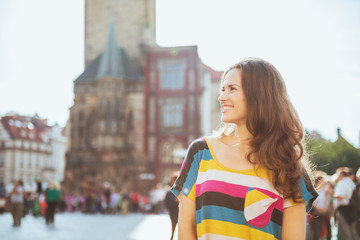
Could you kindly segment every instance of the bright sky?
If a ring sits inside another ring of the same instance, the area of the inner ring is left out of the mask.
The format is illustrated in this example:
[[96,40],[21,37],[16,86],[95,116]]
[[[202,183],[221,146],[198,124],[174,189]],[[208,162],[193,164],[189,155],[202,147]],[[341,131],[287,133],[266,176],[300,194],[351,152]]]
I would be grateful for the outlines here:
[[[262,58],[272,63],[282,74],[287,86],[290,98],[298,112],[305,128],[319,131],[325,139],[336,140],[336,128],[340,127],[345,138],[355,146],[359,146],[360,112],[360,2],[356,0],[273,0],[256,0],[252,1],[236,0],[157,0],[157,42],[161,46],[197,45],[200,57],[203,62],[217,70],[222,70],[245,57],[253,56]],[[0,0],[0,115],[10,111],[32,115],[36,113],[54,123],[65,125],[69,115],[68,109],[73,105],[73,80],[83,72],[83,37],[84,27],[83,0]]]

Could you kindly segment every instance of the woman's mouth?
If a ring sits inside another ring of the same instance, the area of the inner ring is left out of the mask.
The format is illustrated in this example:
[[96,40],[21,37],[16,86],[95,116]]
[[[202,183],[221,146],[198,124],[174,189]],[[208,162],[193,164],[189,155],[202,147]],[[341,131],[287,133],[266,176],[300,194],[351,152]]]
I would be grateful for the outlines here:
[[223,113],[231,109],[232,108],[234,107],[230,105],[222,105],[222,113]]

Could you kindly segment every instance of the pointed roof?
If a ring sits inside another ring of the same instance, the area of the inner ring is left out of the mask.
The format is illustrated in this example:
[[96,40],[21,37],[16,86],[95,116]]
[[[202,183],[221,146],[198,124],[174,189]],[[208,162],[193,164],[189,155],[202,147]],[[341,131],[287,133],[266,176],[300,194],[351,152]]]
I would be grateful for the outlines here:
[[111,18],[107,40],[104,50],[98,57],[91,62],[85,67],[85,71],[74,81],[79,82],[87,82],[96,81],[97,79],[107,77],[122,78],[129,82],[139,81],[143,81],[143,77],[142,75],[135,66],[135,65],[125,50],[117,45],[117,40],[114,22],[113,18]]

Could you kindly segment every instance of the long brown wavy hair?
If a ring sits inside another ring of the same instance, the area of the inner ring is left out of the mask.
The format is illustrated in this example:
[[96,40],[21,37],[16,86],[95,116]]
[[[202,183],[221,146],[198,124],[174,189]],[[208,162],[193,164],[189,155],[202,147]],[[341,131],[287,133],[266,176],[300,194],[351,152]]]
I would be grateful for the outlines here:
[[272,182],[275,188],[286,198],[291,198],[298,203],[300,196],[300,190],[299,179],[305,173],[310,174],[310,169],[305,152],[304,135],[304,130],[297,113],[294,108],[289,99],[284,81],[277,69],[271,64],[259,58],[247,58],[233,65],[223,74],[222,83],[226,75],[231,69],[239,69],[241,72],[241,82],[247,104],[247,115],[246,126],[252,137],[249,141],[250,151],[246,156],[248,161],[258,164],[273,172]]

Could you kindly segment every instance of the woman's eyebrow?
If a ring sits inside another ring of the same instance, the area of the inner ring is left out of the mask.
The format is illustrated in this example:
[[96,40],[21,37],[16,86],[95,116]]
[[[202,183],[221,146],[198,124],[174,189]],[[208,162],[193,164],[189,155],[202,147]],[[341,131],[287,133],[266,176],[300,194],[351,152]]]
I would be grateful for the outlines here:
[[242,87],[240,85],[236,84],[230,84],[225,87],[230,87],[235,86]]

